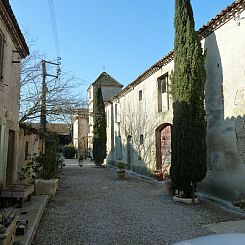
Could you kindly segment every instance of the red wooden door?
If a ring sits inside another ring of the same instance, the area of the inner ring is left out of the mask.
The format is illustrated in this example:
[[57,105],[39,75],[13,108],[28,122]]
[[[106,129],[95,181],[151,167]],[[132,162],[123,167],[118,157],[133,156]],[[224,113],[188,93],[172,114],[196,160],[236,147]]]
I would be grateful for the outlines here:
[[163,169],[163,171],[165,167],[170,166],[171,162],[171,126],[169,125],[165,127],[161,130],[161,161]]

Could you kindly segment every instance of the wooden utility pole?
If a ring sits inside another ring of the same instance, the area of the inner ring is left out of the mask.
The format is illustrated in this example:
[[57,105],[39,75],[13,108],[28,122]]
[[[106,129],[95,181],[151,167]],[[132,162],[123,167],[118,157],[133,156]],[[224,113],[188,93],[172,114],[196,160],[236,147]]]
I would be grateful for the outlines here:
[[[41,129],[42,133],[46,134],[46,123],[47,125],[46,116],[47,112],[46,107],[46,99],[47,87],[46,78],[47,76],[52,77],[58,79],[59,76],[61,71],[59,67],[61,63],[60,62],[61,57],[58,57],[58,62],[56,63],[44,60],[41,61],[42,69],[42,91],[41,108],[41,112],[40,119]],[[57,74],[55,75],[48,74],[46,70],[46,63],[57,66]]]
[[46,64],[45,60],[43,60],[41,61],[42,67],[42,91],[41,108],[41,113],[40,120],[42,133],[45,133],[46,131],[46,94],[47,90],[46,81]]

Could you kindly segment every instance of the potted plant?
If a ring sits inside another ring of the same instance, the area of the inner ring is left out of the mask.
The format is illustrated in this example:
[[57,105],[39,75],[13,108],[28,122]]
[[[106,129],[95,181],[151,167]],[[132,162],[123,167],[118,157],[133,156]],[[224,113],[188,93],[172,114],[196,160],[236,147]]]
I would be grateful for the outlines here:
[[13,245],[14,243],[15,234],[16,230],[16,224],[18,220],[18,216],[12,214],[13,209],[10,211],[9,212],[3,209],[1,209],[0,212],[0,245]]
[[124,162],[119,162],[118,165],[118,171],[117,171],[119,179],[120,178],[125,178],[125,174],[126,170],[125,167],[129,164],[125,164]]
[[163,181],[163,174],[162,170],[156,170],[153,172],[153,176],[159,181]]
[[40,154],[35,160],[36,164],[34,166],[34,171],[36,174],[37,178],[35,181],[35,193],[38,194],[45,194],[51,196],[55,194],[58,184],[58,172],[59,164],[57,150],[57,141],[55,137],[54,136],[50,136],[46,141],[45,148],[45,153]]

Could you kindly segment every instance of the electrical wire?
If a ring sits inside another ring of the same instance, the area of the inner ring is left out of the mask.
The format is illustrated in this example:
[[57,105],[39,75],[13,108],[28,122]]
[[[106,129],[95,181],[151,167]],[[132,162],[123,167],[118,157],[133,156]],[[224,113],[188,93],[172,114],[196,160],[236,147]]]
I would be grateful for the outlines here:
[[60,48],[58,36],[56,20],[54,4],[53,0],[48,0],[50,13],[51,24],[53,35],[54,41],[56,52],[57,57],[60,57]]
[[75,79],[80,80],[85,83],[89,85],[91,85],[91,83],[82,78],[79,77],[70,73],[71,72],[62,71],[60,72],[64,75],[69,75],[71,77]]

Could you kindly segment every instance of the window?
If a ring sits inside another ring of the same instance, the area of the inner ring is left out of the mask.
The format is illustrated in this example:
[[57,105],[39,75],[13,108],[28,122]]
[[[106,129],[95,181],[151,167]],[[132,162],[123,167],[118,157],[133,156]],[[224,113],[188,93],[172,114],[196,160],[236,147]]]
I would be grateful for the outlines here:
[[169,110],[169,102],[168,85],[168,74],[165,74],[157,79],[158,93],[158,112],[166,111]]
[[0,29],[0,81],[2,80],[3,76],[3,61],[4,45],[4,36],[2,32],[1,31]]
[[[161,84],[160,87],[161,85],[161,92],[162,94],[167,92],[167,79],[162,79],[164,80],[160,80]],[[165,78],[167,78],[166,76]]]
[[144,141],[144,137],[142,133],[140,136],[140,145],[143,145]]
[[116,123],[120,123],[120,104],[116,103],[115,106],[115,121]]
[[109,124],[110,120],[109,122],[110,118],[110,112],[111,111],[107,110],[107,127],[109,127]]
[[139,101],[143,100],[142,99],[142,90],[140,90],[139,93]]

